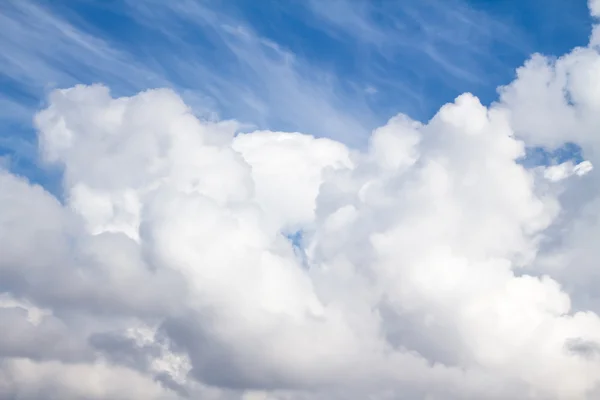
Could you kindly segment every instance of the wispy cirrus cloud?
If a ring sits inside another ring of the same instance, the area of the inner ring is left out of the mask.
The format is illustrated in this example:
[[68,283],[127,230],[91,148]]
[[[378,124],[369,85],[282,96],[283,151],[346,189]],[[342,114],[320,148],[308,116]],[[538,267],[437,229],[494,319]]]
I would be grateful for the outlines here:
[[[49,88],[101,81],[121,94],[148,88],[164,86],[175,88],[202,114],[216,113],[236,118],[259,127],[275,127],[279,129],[300,130],[318,135],[345,136],[350,143],[353,137],[364,137],[377,121],[373,112],[361,100],[337,93],[337,78],[327,71],[313,67],[273,41],[259,36],[244,22],[207,8],[198,2],[163,3],[159,2],[134,2],[121,4],[109,10],[140,25],[145,31],[160,35],[163,41],[148,48],[135,49],[116,45],[93,30],[86,20],[70,12],[62,15],[48,4],[42,5],[27,1],[6,3],[2,9],[0,34],[1,46],[5,49],[1,73],[3,77],[29,96],[21,104],[33,110]],[[88,7],[107,7],[91,2]]]
[[86,32],[85,26],[78,26],[48,6],[52,3],[25,1],[7,1],[0,7],[0,44],[3,50],[0,58],[3,62],[1,71],[3,78],[18,84],[20,89],[33,96],[38,95],[40,90],[49,89],[53,86],[58,86],[91,81],[101,78],[120,88],[134,90],[154,84],[165,84],[164,80],[139,63],[125,51],[120,50],[101,38]]
[[[510,55],[517,66],[528,53],[526,36],[509,21],[498,20],[460,0],[412,2],[350,2],[343,0],[280,3],[273,1],[257,3],[185,0],[166,2],[152,0],[104,2],[93,0],[79,0],[68,4],[48,1],[13,0],[0,4],[0,85],[3,97],[0,117],[8,124],[28,122],[49,89],[83,83],[103,82],[119,96],[150,88],[169,87],[177,91],[199,116],[232,118],[256,128],[295,131],[336,138],[355,147],[364,144],[369,131],[400,111],[421,120],[428,119],[439,105],[466,90],[482,95],[494,93],[496,84],[509,81],[513,69],[503,60]],[[9,152],[18,152],[14,134],[8,141],[6,132],[1,132],[1,145]],[[19,140],[31,142],[33,136],[23,133]]]
[[[473,92],[483,92],[492,80],[496,82],[510,79],[506,73],[513,68],[507,61],[516,56],[526,58],[533,48],[526,34],[513,24],[489,15],[484,11],[475,9],[462,0],[409,2],[356,2],[341,0],[322,2],[314,0],[306,2],[307,8],[317,21],[314,26],[343,41],[357,45],[357,54],[367,54],[370,62],[362,64],[362,74],[374,87],[389,88],[388,96],[394,98],[393,90],[418,103],[412,106],[405,101],[402,106],[417,117],[427,117],[431,106],[426,99],[434,97],[432,86],[443,92],[442,96],[453,96],[467,87]],[[389,71],[399,71],[409,79],[389,81]],[[511,57],[501,56],[495,51],[500,47],[504,53],[511,52]]]
[[[179,51],[166,54],[159,62],[164,70],[184,86],[209,95],[225,114],[262,127],[274,127],[287,130],[300,130],[320,136],[343,138],[356,145],[378,121],[376,114],[364,101],[364,93],[351,93],[342,87],[340,80],[332,71],[312,65],[306,60],[271,39],[261,36],[246,22],[194,1],[171,2],[130,2],[127,11],[131,17],[153,29],[158,29]],[[209,44],[199,49],[195,37],[200,37]],[[187,27],[182,33],[181,26]]]

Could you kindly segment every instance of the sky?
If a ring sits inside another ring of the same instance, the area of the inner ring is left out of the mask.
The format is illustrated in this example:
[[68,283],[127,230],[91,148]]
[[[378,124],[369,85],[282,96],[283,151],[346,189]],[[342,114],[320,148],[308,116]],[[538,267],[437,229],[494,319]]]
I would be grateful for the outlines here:
[[514,2],[442,0],[412,1],[260,1],[102,1],[88,0],[48,1],[8,1],[2,3],[0,37],[2,51],[0,67],[1,120],[4,126],[0,133],[0,152],[10,155],[16,169],[42,180],[45,176],[36,166],[35,134],[30,129],[33,114],[43,105],[50,90],[80,84],[105,83],[115,95],[130,95],[149,88],[170,87],[177,91],[201,118],[234,119],[252,128],[301,132],[339,140],[354,147],[364,146],[370,132],[400,111],[422,122],[431,118],[439,107],[464,92],[475,93],[485,105],[497,99],[496,88],[513,80],[516,69],[534,52],[555,56],[587,43],[591,22],[585,1],[533,0]]
[[0,2],[0,333],[0,398],[30,400],[64,399],[249,400],[413,399],[418,400],[592,400],[600,397],[600,304],[598,267],[600,231],[600,135],[600,1],[352,0],[236,0],[8,0]]

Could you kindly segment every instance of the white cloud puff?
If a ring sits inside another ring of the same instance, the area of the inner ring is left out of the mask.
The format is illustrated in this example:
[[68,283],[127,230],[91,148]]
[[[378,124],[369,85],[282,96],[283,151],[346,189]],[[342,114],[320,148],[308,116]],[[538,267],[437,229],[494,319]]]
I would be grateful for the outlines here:
[[600,1],[596,0],[588,0],[588,3],[591,14],[594,17],[600,17]]
[[[600,162],[600,54],[593,46],[575,50],[555,61],[536,55],[519,70],[517,80],[502,89],[499,101],[488,109],[469,93],[442,107],[431,121],[421,124],[401,114],[373,132],[368,149],[355,151],[336,141],[295,133],[261,131],[236,135],[236,123],[199,121],[176,94],[168,90],[151,90],[126,98],[113,98],[106,86],[80,86],[52,92],[47,107],[35,116],[42,159],[64,172],[61,199],[0,167],[0,314],[0,397],[30,399],[315,399],[593,399],[600,396],[600,303],[597,295],[600,181],[592,166]],[[568,141],[580,145],[587,161],[528,169],[519,162],[528,146],[558,147]],[[302,255],[286,236],[302,232]]]

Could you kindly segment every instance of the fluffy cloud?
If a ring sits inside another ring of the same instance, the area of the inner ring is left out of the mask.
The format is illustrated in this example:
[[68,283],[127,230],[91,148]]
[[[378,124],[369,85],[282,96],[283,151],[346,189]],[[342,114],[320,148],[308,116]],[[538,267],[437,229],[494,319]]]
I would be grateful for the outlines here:
[[[600,301],[596,288],[598,284],[600,178],[592,166],[600,163],[600,55],[593,43],[553,61],[537,54],[518,71],[518,79],[500,90],[500,100],[488,109],[469,93],[442,107],[431,121],[421,124],[401,114],[373,132],[368,149],[358,152],[330,139],[320,139],[299,133],[267,132],[236,134],[237,124],[199,121],[176,94],[168,90],[152,90],[126,98],[113,98],[106,86],[80,86],[52,92],[47,107],[35,116],[42,160],[63,173],[63,192],[57,197],[0,166],[0,326],[0,394],[2,398],[43,399],[178,399],[182,398],[264,400],[371,399],[591,399],[600,396]],[[520,162],[527,146],[559,147],[568,141],[580,145],[587,161],[527,169]],[[287,237],[295,234],[303,236],[300,245]]]
[[600,1],[596,0],[589,0],[588,2],[592,17],[596,17],[596,18],[600,17]]

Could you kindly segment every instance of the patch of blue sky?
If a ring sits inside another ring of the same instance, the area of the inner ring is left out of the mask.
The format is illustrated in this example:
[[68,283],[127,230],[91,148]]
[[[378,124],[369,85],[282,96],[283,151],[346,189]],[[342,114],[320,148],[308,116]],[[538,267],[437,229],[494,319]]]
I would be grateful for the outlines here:
[[305,267],[308,267],[307,262],[307,257],[305,249],[304,240],[304,232],[300,230],[292,233],[285,234],[286,238],[292,245],[295,254],[298,259],[302,262]]
[[548,149],[540,147],[534,147],[526,149],[526,156],[521,160],[521,164],[528,168],[532,167],[548,165],[557,165],[571,160],[574,164],[578,164],[586,160],[585,159],[582,150],[576,143],[567,143],[560,147],[555,149]]
[[[355,147],[363,146],[370,131],[401,111],[418,120],[428,120],[439,107],[464,92],[472,92],[486,105],[497,98],[496,88],[511,81],[517,69],[534,51],[557,56],[587,42],[591,24],[585,0],[527,0],[507,2],[492,0],[324,0],[203,1],[197,0],[9,0],[0,3],[0,153],[11,156],[15,170],[43,182],[43,172],[35,172],[35,142],[30,120],[51,88],[98,82],[108,85],[115,95],[129,95],[148,88],[168,86],[179,92],[198,115],[206,117],[234,118],[255,128],[303,132],[337,139]],[[530,150],[531,160],[548,163],[552,156],[540,157],[541,150]]]

